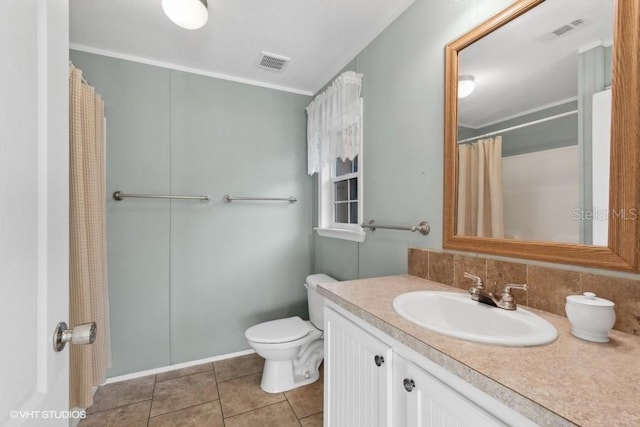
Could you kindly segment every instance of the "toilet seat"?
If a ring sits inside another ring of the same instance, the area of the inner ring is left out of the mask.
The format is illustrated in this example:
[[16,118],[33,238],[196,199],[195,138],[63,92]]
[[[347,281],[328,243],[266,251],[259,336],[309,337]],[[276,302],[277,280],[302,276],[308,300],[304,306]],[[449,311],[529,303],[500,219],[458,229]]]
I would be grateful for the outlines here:
[[255,343],[274,344],[288,342],[297,340],[309,334],[310,329],[306,322],[297,316],[265,322],[254,326],[246,330],[245,335],[246,339]]

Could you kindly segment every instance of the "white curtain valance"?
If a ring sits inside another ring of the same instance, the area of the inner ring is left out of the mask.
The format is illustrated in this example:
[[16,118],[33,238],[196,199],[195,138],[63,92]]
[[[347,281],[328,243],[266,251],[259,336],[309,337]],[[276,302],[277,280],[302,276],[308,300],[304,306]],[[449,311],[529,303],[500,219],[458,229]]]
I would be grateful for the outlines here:
[[328,89],[316,96],[306,109],[307,113],[308,175],[318,172],[323,164],[328,164],[338,157],[343,160],[355,158],[359,153],[362,140],[362,121],[363,117],[361,91],[363,75],[352,71],[348,71],[339,76]]

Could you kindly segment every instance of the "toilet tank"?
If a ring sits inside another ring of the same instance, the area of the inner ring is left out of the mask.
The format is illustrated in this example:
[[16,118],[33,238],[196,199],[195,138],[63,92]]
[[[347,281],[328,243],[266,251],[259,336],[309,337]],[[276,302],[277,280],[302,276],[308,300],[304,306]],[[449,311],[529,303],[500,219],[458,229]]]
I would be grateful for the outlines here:
[[324,326],[324,297],[317,292],[317,285],[323,283],[336,282],[337,280],[325,274],[316,274],[307,276],[305,286],[307,288],[308,302],[308,307],[310,320],[316,328],[323,330]]

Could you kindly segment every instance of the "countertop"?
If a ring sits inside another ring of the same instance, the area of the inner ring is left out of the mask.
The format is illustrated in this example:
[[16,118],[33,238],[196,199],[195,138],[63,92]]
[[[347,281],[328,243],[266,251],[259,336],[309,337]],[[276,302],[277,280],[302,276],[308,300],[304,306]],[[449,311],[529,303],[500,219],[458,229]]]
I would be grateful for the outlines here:
[[570,323],[566,318],[531,308],[525,308],[543,317],[557,328],[559,336],[553,343],[534,347],[506,347],[475,343],[446,336],[415,325],[398,315],[392,307],[393,299],[400,294],[416,290],[462,291],[456,288],[408,275],[402,275],[323,284],[318,289],[323,296],[395,339],[442,366],[467,382],[541,425],[555,426],[566,425],[597,426],[640,426],[640,337],[616,331],[610,331],[610,343],[593,343],[576,338],[570,332]]

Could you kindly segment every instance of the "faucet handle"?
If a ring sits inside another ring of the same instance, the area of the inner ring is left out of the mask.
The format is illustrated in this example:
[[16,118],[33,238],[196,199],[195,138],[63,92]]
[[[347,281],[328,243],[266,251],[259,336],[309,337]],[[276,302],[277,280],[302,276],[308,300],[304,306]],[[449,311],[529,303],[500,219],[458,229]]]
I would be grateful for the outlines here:
[[474,285],[468,289],[468,293],[471,295],[471,299],[475,301],[479,301],[480,295],[484,290],[484,286],[481,278],[477,276],[471,274],[467,272],[465,272],[463,277],[473,280]]
[[528,284],[507,284],[502,292],[501,297],[499,304],[499,307],[504,309],[511,310],[516,310],[516,304],[512,294],[511,289],[519,289],[523,290],[528,291]]
[[503,292],[507,292],[510,293],[511,289],[519,289],[523,290],[528,291],[528,285],[526,284],[506,284]]
[[474,281],[474,287],[480,289],[484,288],[484,286],[481,278],[475,275],[473,275],[467,272],[464,272],[464,277],[470,279]]

